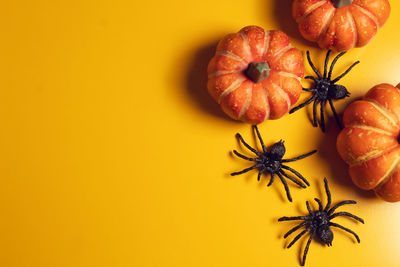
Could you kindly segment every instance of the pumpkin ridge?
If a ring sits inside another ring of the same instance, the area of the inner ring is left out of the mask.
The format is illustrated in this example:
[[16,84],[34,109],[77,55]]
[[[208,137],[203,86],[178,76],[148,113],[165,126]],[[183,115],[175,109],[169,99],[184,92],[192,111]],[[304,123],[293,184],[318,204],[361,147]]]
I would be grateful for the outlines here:
[[244,43],[243,45],[247,53],[250,57],[251,58],[247,61],[249,62],[253,61],[253,54],[252,54],[249,42],[249,40],[246,34],[241,31],[238,32],[238,33],[242,38]]
[[390,179],[393,174],[400,166],[400,157],[399,155],[395,161],[394,161],[392,165],[384,176],[376,183],[375,188],[376,188],[382,184],[383,184],[389,179]]
[[373,13],[363,7],[358,5],[357,3],[352,3],[355,5],[353,6],[359,9],[359,10],[374,21],[377,27],[377,29],[378,31],[381,27],[377,18]]
[[270,114],[270,105],[269,101],[268,92],[264,84],[265,83],[261,83],[263,89],[264,95],[263,93],[265,100],[265,105],[266,113],[263,121],[267,120],[268,118],[269,120]]
[[316,3],[312,5],[308,8],[303,15],[296,19],[297,24],[298,23],[305,18],[314,11],[323,5],[327,2],[329,1],[327,0],[321,0],[321,1]]
[[329,29],[330,24],[331,24],[336,13],[336,9],[333,9],[329,18],[326,22],[324,26],[323,28],[322,26],[321,33],[320,31],[319,35],[317,39],[317,43],[321,38],[322,36],[326,34]]
[[364,99],[364,100],[368,102],[372,105],[382,114],[395,126],[398,128],[399,128],[396,117],[390,110],[383,106],[378,102],[373,99],[368,98]]
[[243,106],[239,113],[239,115],[238,117],[240,121],[246,113],[250,106],[251,102],[253,98],[253,87],[255,86],[252,86],[250,90],[249,88],[249,94],[248,92],[246,102]]
[[273,60],[271,61],[275,62],[279,61],[279,60],[284,54],[285,53],[294,47],[289,43],[289,45],[288,45],[277,52],[276,52],[274,56],[273,54]]
[[266,57],[266,56],[268,52],[270,40],[271,39],[270,36],[270,31],[268,31],[264,30],[265,33],[264,38],[264,50],[262,54],[265,59]]
[[252,101],[253,94],[253,90],[254,84],[253,86],[252,84],[251,89],[249,89],[249,93],[248,93],[246,101],[241,110],[239,114],[238,118],[241,120],[246,113],[249,108],[250,105]]
[[379,0],[371,1],[359,0],[355,0],[355,4],[362,7],[370,12],[375,15],[375,16],[378,20],[381,27],[385,24],[389,16],[391,11],[391,7],[389,1],[390,0]]
[[247,64],[247,63],[244,59],[230,51],[224,50],[220,51],[218,51],[217,50],[216,55],[224,56],[231,59],[241,62],[243,62],[243,64]]
[[380,128],[366,125],[354,124],[355,125],[350,125],[346,127],[360,128],[360,129],[372,131],[377,133],[392,136],[394,136],[394,134],[388,131],[381,129]]
[[396,119],[395,117],[390,110],[388,110],[378,103],[372,100],[373,101],[368,101],[371,99],[365,99],[366,102],[372,106],[386,118],[387,118],[392,125],[393,126],[399,130],[399,127],[396,121]]
[[217,77],[222,75],[231,74],[237,73],[240,71],[236,70],[223,70],[221,71],[216,71],[209,74],[208,77],[209,78]]
[[274,86],[282,97],[284,98],[287,104],[288,109],[292,106],[291,102],[290,98],[288,94],[285,90],[284,91],[282,87],[278,85],[274,82],[271,82],[272,86]]
[[292,78],[296,79],[300,82],[301,81],[301,77],[298,76],[292,73],[284,71],[279,71],[275,73],[281,76]]
[[351,46],[352,48],[356,46],[358,41],[358,34],[356,25],[355,20],[352,13],[351,13],[348,9],[347,14],[350,19],[350,23],[353,30],[352,33],[353,31],[354,41],[352,46]]
[[225,91],[223,91],[218,100],[218,103],[221,103],[222,99],[239,88],[243,83],[246,79],[245,77],[240,78],[242,79],[238,79],[233,82],[232,83]]
[[397,144],[392,147],[386,148],[388,149],[379,150],[375,150],[367,153],[357,158],[353,158],[353,160],[352,162],[348,162],[349,167],[356,166],[358,166],[368,161],[375,159],[384,155],[392,151],[398,147],[398,145]]

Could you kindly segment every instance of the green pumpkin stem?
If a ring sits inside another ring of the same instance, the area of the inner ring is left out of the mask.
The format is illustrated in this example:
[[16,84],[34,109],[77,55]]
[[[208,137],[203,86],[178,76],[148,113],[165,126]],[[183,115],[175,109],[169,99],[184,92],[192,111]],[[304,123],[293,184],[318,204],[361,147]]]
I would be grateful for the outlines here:
[[269,77],[270,68],[267,62],[254,62],[250,63],[246,71],[245,72],[246,76],[255,83],[258,83]]
[[352,4],[353,0],[332,0],[332,4],[337,8],[339,8],[347,6],[351,4]]

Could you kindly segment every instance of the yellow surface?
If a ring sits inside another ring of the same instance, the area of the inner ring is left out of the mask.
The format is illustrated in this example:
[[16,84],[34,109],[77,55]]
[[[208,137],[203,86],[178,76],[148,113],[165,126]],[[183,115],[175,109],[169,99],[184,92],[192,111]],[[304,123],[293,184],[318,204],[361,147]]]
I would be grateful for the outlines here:
[[[232,178],[228,173],[246,168],[249,163],[231,156],[230,151],[240,148],[234,134],[239,131],[252,146],[255,142],[250,126],[229,120],[207,94],[205,68],[214,51],[216,42],[226,34],[251,24],[259,25],[267,29],[281,29],[288,33],[294,45],[303,51],[310,49],[314,60],[319,58],[318,67],[322,66],[324,52],[301,38],[291,17],[289,0],[221,1],[121,1],[79,0],[57,1],[38,0],[34,1],[3,1],[0,5],[0,125],[0,267],[118,266],[298,266],[300,249],[306,242],[300,242],[290,249],[283,249],[287,242],[281,237],[294,224],[277,222],[278,217],[299,215],[306,212],[304,201],[326,196],[321,193],[323,176],[328,177],[335,202],[346,199],[356,199],[360,204],[341,209],[357,214],[367,220],[365,226],[345,218],[335,220],[356,231],[361,236],[361,244],[356,244],[352,237],[336,229],[332,248],[313,241],[306,266],[400,266],[400,234],[398,224],[400,220],[400,205],[381,202],[372,193],[359,191],[349,181],[346,165],[339,159],[335,149],[337,128],[331,116],[326,136],[311,126],[305,109],[276,121],[267,121],[259,127],[267,145],[284,138],[289,158],[317,148],[320,154],[290,165],[308,177],[313,185],[304,191],[292,185],[293,205],[285,201],[283,187],[279,180],[266,189],[266,179],[258,184],[255,172]],[[342,82],[352,93],[352,97],[336,105],[341,113],[347,103],[362,95],[375,84],[383,82],[398,84],[400,61],[400,1],[391,1],[392,13],[387,23],[368,47],[353,50],[344,56],[335,70],[336,76],[358,58],[362,62]]]

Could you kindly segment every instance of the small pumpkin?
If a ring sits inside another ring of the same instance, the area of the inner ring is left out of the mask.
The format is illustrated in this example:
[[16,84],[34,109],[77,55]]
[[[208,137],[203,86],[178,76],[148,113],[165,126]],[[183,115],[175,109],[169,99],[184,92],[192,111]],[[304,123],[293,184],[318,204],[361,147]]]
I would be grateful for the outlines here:
[[253,124],[258,124],[269,119],[277,119],[283,116],[298,100],[302,90],[301,79],[304,74],[303,56],[301,51],[291,46],[288,36],[280,30],[266,31],[262,28],[257,26],[246,26],[237,33],[227,35],[218,44],[215,55],[208,64],[208,90],[211,95],[221,106],[224,112],[232,118]]
[[304,38],[313,42],[317,42],[321,48],[332,49],[339,51],[345,51],[355,47],[362,47],[369,43],[387,20],[390,13],[390,5],[388,0],[294,0],[292,6],[292,15],[297,22],[301,33]]
[[349,105],[346,109],[343,116],[343,123],[345,127],[340,133],[337,140],[337,149],[340,155],[349,165],[349,170],[351,178],[356,185],[361,188],[367,190],[373,189],[379,197],[387,201],[392,202],[400,201],[400,146],[399,142],[400,124],[400,83],[397,87],[387,84],[381,84],[374,87],[366,94],[362,100],[356,101]]

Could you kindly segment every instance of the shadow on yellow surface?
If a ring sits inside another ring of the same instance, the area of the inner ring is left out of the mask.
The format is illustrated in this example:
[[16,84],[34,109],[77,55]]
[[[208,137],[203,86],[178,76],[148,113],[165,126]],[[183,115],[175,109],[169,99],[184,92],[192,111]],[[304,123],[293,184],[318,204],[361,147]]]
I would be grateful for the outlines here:
[[[296,42],[309,47],[313,47],[318,48],[317,44],[306,40],[302,37],[298,29],[296,21],[292,18],[291,13],[292,7],[292,0],[275,0],[273,6],[273,13],[274,19],[279,26],[279,30],[284,31],[288,35],[291,40],[295,40]],[[266,1],[262,1],[264,5]]]
[[192,59],[186,73],[185,73],[187,81],[187,92],[190,99],[193,102],[202,110],[222,119],[230,119],[224,113],[216,102],[212,98],[207,91],[207,69],[208,63],[214,55],[216,47],[218,42],[215,41],[201,47],[197,50],[193,51],[193,54],[191,55]]
[[[376,198],[376,197],[373,191],[368,191],[362,190],[355,186],[352,182],[348,172],[348,165],[342,160],[337,152],[336,147],[336,140],[340,130],[335,121],[334,118],[330,117],[327,126],[327,132],[323,134],[318,147],[319,155],[331,164],[328,165],[331,170],[332,177],[327,177],[329,181],[340,184],[340,185],[353,190],[358,196],[365,198]],[[319,184],[319,189],[321,186]]]

